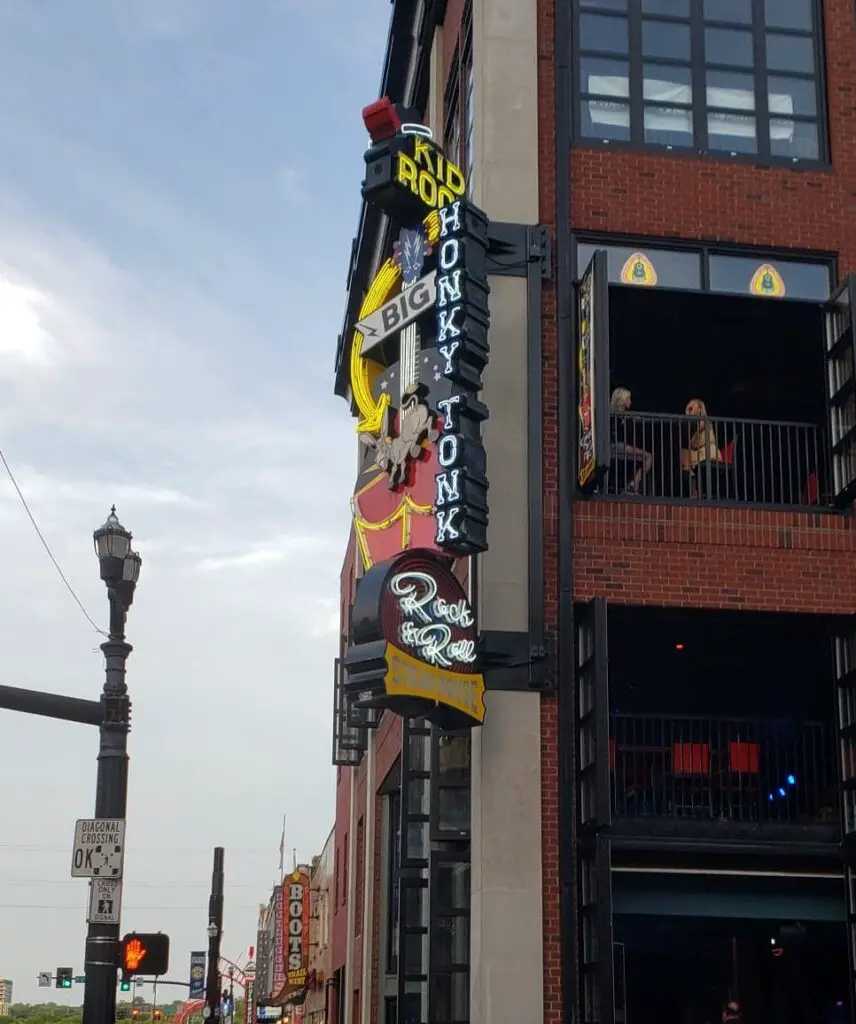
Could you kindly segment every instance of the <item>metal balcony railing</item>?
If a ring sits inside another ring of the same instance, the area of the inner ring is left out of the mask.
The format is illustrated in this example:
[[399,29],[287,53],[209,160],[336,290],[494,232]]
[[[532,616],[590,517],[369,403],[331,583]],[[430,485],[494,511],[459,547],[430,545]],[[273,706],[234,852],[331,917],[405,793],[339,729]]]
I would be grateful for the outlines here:
[[612,714],[609,753],[613,813],[617,816],[687,817],[740,822],[825,823],[838,821],[838,792],[836,750],[833,727],[824,723],[683,716],[675,717]]
[[733,502],[803,508],[830,505],[827,495],[827,458],[821,430],[816,425],[769,421],[610,411],[610,465],[602,490],[607,495],[637,494],[652,499],[695,501],[714,503]]

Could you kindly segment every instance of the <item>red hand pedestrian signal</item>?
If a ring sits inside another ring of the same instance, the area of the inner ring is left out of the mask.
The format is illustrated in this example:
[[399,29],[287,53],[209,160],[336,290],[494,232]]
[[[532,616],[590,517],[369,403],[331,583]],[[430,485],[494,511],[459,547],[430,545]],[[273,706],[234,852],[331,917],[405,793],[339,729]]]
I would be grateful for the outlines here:
[[134,938],[124,946],[123,966],[126,971],[136,971],[144,960],[148,952],[141,942],[138,938]]
[[123,938],[121,945],[121,966],[126,977],[134,975],[159,976],[166,974],[168,970],[169,954],[169,937],[162,933],[130,933]]

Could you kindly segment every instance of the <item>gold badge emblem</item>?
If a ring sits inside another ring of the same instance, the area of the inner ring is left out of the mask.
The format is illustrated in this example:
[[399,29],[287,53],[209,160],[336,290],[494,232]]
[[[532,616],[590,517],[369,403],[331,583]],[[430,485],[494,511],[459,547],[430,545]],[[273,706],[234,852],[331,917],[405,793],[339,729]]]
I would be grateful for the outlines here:
[[772,264],[763,264],[757,269],[750,282],[750,292],[754,295],[765,297],[784,297],[786,293],[786,288],[782,277]]
[[655,286],[658,280],[656,271],[652,263],[644,253],[634,252],[627,260],[622,268],[620,276],[621,281],[626,284],[644,286]]

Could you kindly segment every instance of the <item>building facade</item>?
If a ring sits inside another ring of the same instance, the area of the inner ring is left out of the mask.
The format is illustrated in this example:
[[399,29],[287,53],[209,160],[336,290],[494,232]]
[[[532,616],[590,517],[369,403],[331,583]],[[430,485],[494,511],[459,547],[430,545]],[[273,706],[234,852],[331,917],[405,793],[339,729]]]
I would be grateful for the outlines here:
[[[341,654],[335,676],[334,759],[337,769],[332,966],[337,1024],[408,1022],[718,1020],[727,1002],[738,1001],[745,1019],[852,1019],[854,1008],[854,672],[856,440],[856,351],[853,327],[856,9],[843,0],[395,0],[379,103],[363,112],[371,141],[335,382],[366,439],[342,577]],[[417,285],[437,260],[427,302],[443,306],[444,231],[460,199],[483,215],[489,338],[473,375],[486,415],[460,450],[443,436],[458,429],[431,388],[444,323],[426,319]],[[417,636],[388,599],[412,565],[415,552],[436,582],[451,572],[471,606],[483,707],[469,722],[443,720],[452,684],[406,662],[423,690],[403,692],[389,657],[392,621],[400,638]],[[408,452],[395,454],[405,421],[380,417],[407,407],[405,342],[411,321],[420,323],[429,416]],[[460,467],[473,551],[444,548],[450,483],[436,483],[447,467]],[[399,197],[422,128],[431,129],[431,172],[451,161],[462,180],[425,181],[417,160],[410,207]],[[424,276],[408,284],[399,259],[422,208],[441,211],[435,235],[426,215]]]
[[0,979],[0,1016],[8,1016],[10,1007],[13,1001],[13,981],[6,979]]
[[311,891],[309,969],[304,1014],[308,1024],[326,1024],[331,986],[333,899],[334,855],[334,831],[331,831],[321,853],[313,860],[310,877]]

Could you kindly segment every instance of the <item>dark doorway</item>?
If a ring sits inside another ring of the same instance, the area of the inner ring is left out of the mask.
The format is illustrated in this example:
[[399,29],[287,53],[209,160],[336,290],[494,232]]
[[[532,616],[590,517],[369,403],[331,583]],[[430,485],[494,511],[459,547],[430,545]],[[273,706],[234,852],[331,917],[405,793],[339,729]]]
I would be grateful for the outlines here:
[[693,918],[615,915],[615,941],[624,945],[627,1024],[719,1024],[726,1002],[737,998],[742,1010],[742,1024],[842,1024],[848,1017],[848,964],[844,923],[817,921]]
[[822,616],[729,612],[680,608],[633,608],[609,606],[609,684],[611,709],[616,712],[640,712],[684,715],[781,716],[784,707],[791,718],[832,722],[834,708],[834,687],[832,675],[831,623]]
[[690,399],[701,398],[711,416],[826,425],[823,353],[823,307],[816,303],[617,286],[609,286],[611,387],[629,387],[637,412],[681,414]]

